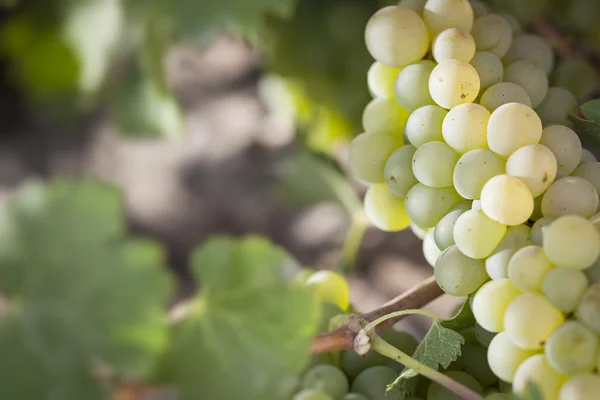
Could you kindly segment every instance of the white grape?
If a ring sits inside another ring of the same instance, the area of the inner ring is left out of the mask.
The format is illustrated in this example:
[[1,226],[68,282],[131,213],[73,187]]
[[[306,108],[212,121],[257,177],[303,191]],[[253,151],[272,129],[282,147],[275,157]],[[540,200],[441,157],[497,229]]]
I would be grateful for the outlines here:
[[557,266],[582,270],[588,268],[597,260],[600,253],[600,234],[590,221],[582,217],[575,215],[568,215],[556,219],[544,232],[544,241],[543,246],[546,254],[551,261]]
[[523,349],[513,344],[506,332],[501,332],[492,339],[488,348],[488,363],[493,372],[501,379],[506,382],[512,382],[517,368],[528,358],[536,354],[537,350],[529,350]]
[[508,51],[512,43],[513,35],[512,29],[507,21],[499,15],[493,14],[487,14],[476,19],[473,26],[472,33],[477,46],[477,50],[488,51],[502,58]]
[[545,192],[555,179],[557,171],[557,163],[554,154],[545,146],[537,144],[525,146],[520,148],[510,155],[506,163],[506,174],[518,177],[527,185],[534,197],[538,196]]
[[434,101],[443,108],[450,109],[458,105],[473,102],[476,98],[480,89],[480,80],[476,70],[469,63],[457,60],[446,60],[435,67],[431,74],[429,81],[429,91]]
[[432,54],[435,60],[439,63],[447,60],[454,59],[466,62],[470,62],[474,56],[476,51],[475,41],[469,32],[458,28],[451,28],[443,31],[437,35],[432,44]]
[[515,394],[520,395],[525,395],[528,390],[528,386],[532,383],[541,391],[542,399],[547,400],[557,400],[559,391],[563,382],[568,378],[554,370],[547,361],[543,354],[537,354],[524,361],[516,370],[513,380],[513,389]]
[[460,154],[464,154],[471,150],[487,148],[487,126],[491,113],[484,107],[480,105],[472,103],[467,103],[455,107],[450,110],[443,121],[442,132],[444,139],[454,150]]
[[480,100],[480,104],[492,112],[505,104],[514,103],[519,103],[531,107],[532,103],[528,93],[520,86],[511,82],[501,82],[491,85],[483,94]]
[[546,275],[554,266],[546,256],[542,247],[533,245],[518,250],[512,257],[508,265],[508,277],[515,286],[524,292],[539,292],[542,288],[542,283]]
[[589,328],[593,330],[597,335],[600,334],[600,283],[593,283],[587,290],[582,297],[577,307],[576,314],[577,318]]
[[491,220],[481,210],[468,210],[459,217],[454,226],[454,238],[456,245],[461,252],[471,258],[476,259],[483,259],[490,255],[500,242],[506,231],[506,226]]
[[547,361],[554,369],[563,374],[568,375],[573,375],[586,372],[590,372],[594,369],[596,365],[599,346],[597,335],[582,324],[576,321],[567,321],[556,329],[550,337],[545,345],[545,353]]
[[471,4],[475,18],[485,15],[491,12],[491,10],[489,6],[483,2],[482,1],[474,0],[469,0]]
[[413,157],[412,169],[415,176],[421,183],[431,187],[441,188],[444,187],[451,187],[453,182],[453,170],[458,160],[459,156],[446,142],[437,141],[425,143],[417,149]]
[[596,162],[590,162],[581,164],[573,171],[571,175],[580,177],[586,179],[596,190],[600,195],[600,163]]
[[536,221],[532,227],[531,231],[531,235],[532,243],[539,246],[543,246],[543,239],[545,230],[557,217],[542,217]]
[[463,200],[453,188],[433,188],[419,183],[410,190],[406,197],[405,205],[407,213],[411,220],[419,226],[423,228],[433,228],[449,210],[459,203]]
[[348,164],[351,171],[358,179],[371,183],[379,183],[384,181],[384,170],[385,164],[389,156],[402,144],[400,139],[389,135],[382,135],[370,133],[364,133],[354,138],[349,147]]
[[579,166],[589,163],[593,163],[597,162],[597,160],[594,154],[590,151],[584,148],[582,148],[582,155],[581,160]]
[[470,63],[476,70],[480,78],[480,91],[482,92],[493,85],[502,82],[504,74],[504,67],[499,57],[492,53],[484,51],[477,51]]
[[503,59],[506,65],[518,60],[526,60],[532,62],[541,68],[549,75],[553,69],[554,63],[554,53],[551,47],[544,38],[533,34],[523,34],[514,38],[511,47]]
[[398,74],[401,70],[401,68],[390,67],[381,63],[376,61],[372,65],[369,69],[367,75],[367,81],[369,90],[373,97],[386,98],[393,98],[394,94],[394,83]]
[[425,5],[423,12],[423,17],[426,24],[432,37],[434,37],[443,30],[451,28],[460,28],[470,32],[474,22],[474,16],[472,8],[468,0],[428,0]]
[[393,98],[375,98],[364,109],[362,117],[362,124],[365,132],[369,133],[394,135],[401,138],[408,118],[410,114],[407,110],[403,109]]
[[409,190],[419,182],[414,175],[412,169],[412,161],[416,148],[411,145],[405,145],[396,150],[387,160],[384,169],[384,176],[386,184],[391,191],[398,196],[405,197]]
[[578,136],[573,130],[566,126],[560,125],[554,125],[548,127],[543,130],[540,143],[546,146],[554,153],[558,163],[558,168],[568,174],[574,171],[580,162],[582,154],[582,147],[581,142]]
[[507,21],[510,26],[512,31],[513,31],[513,35],[517,35],[521,33],[522,32],[522,28],[520,22],[512,15],[504,13],[500,13],[497,15],[499,15]]
[[365,29],[365,40],[368,51],[378,61],[390,67],[402,67],[422,59],[428,51],[429,43],[429,37],[425,23],[418,14],[409,9],[396,6],[388,6],[377,11],[369,20]]
[[504,80],[508,82],[512,82],[517,84],[526,90],[531,100],[533,109],[539,106],[547,95],[549,87],[548,77],[545,72],[541,68],[529,61],[523,60],[518,60],[508,65],[505,69]]
[[399,73],[394,84],[394,91],[397,102],[405,109],[411,112],[423,106],[435,104],[430,93],[429,84],[430,77],[432,72],[436,66],[435,62],[428,60],[423,60],[407,66],[406,65]]
[[568,116],[575,113],[578,109],[578,102],[575,96],[565,88],[559,87],[549,87],[546,95],[541,103],[537,106],[536,111],[545,124],[558,124],[569,125],[573,124],[569,120]]
[[517,226],[509,227],[501,242],[486,260],[486,270],[491,279],[497,280],[508,278],[508,265],[512,257],[516,251],[526,246],[531,245],[532,229],[525,225],[519,225]]
[[433,236],[436,244],[439,249],[444,250],[450,246],[455,244],[454,235],[454,228],[455,224],[458,219],[466,210],[456,210],[450,212],[443,217],[438,223],[433,231]]
[[447,110],[435,105],[427,105],[414,110],[406,122],[405,133],[410,143],[417,147],[419,147],[426,143],[434,141],[443,141],[442,126],[444,119],[448,112]]
[[504,330],[504,319],[506,310],[510,303],[521,294],[520,290],[513,285],[508,279],[490,281],[481,286],[473,298],[472,307],[473,313],[478,324],[490,332],[500,332]]
[[463,254],[456,246],[451,246],[443,251],[436,261],[434,269],[435,277],[438,284],[445,292],[453,296],[466,296],[474,292],[488,279],[483,260],[478,260],[472,259]]
[[505,173],[505,162],[497,155],[491,151],[486,149],[478,149],[467,152],[459,158],[454,170],[453,177],[453,183],[456,189],[463,198],[476,200],[480,198],[483,187],[488,180],[495,176],[500,175]]
[[497,108],[492,114],[489,121],[487,130],[488,144],[490,149],[502,157],[507,157],[521,147],[532,144],[537,144],[540,140],[542,136],[542,125],[541,121],[533,109],[525,105],[518,103],[510,103]]
[[495,221],[510,226],[514,226],[519,225],[527,221],[532,213],[534,205],[533,197],[527,186],[518,178],[507,175],[499,175],[492,178],[484,185],[481,195],[481,202],[482,208],[486,215]]
[[390,232],[403,230],[409,226],[411,222],[406,213],[405,208],[405,202],[404,198],[397,196],[391,192],[385,184],[374,184],[368,189],[364,199],[364,203],[365,213],[374,226],[384,231]]
[[417,13],[417,14],[422,15],[425,4],[427,0],[400,0],[398,4],[398,6],[407,8],[411,9]]
[[436,262],[438,258],[442,252],[436,244],[434,237],[434,229],[429,229],[426,236],[423,240],[423,253],[425,258],[427,262],[430,266],[434,267]]
[[424,229],[417,226],[416,224],[412,223],[411,223],[410,227],[415,236],[421,240],[424,240],[428,232],[428,229]]
[[544,194],[542,200],[542,212],[544,216],[551,217],[556,217],[574,214],[588,218],[592,216],[598,208],[599,202],[598,194],[594,186],[585,179],[578,177],[569,176],[558,180],[553,183]]
[[561,387],[558,398],[558,400],[597,400],[600,392],[600,375],[589,373],[571,376]]

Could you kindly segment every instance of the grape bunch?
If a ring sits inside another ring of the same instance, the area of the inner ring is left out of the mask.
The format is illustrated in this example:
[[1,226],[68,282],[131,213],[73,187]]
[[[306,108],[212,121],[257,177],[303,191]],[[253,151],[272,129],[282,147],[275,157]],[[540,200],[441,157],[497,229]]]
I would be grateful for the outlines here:
[[583,400],[600,398],[599,354],[600,320],[600,164],[583,146],[568,117],[578,110],[578,100],[590,95],[567,76],[576,69],[557,62],[552,48],[541,36],[525,32],[516,19],[506,14],[495,14],[483,2],[462,0],[401,0],[398,5],[385,7],[373,14],[365,29],[366,47],[375,60],[366,77],[373,98],[362,114],[363,132],[349,145],[348,166],[358,179],[370,185],[364,199],[365,212],[374,226],[386,231],[398,231],[410,227],[423,241],[423,250],[441,288],[452,296],[471,296],[473,311],[480,328],[492,337],[487,353],[488,368],[517,394],[523,394],[530,382],[537,384],[546,400]]

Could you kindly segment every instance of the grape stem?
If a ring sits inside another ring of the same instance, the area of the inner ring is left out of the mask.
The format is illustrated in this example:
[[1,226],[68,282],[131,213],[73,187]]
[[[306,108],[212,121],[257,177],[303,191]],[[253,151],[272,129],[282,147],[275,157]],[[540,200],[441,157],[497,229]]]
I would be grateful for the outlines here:
[[437,383],[460,396],[463,400],[482,400],[481,396],[467,387],[453,380],[446,375],[426,365],[421,363],[388,343],[372,331],[369,335],[371,342],[372,349],[382,355],[398,362]]
[[440,318],[434,314],[430,312],[425,310],[415,309],[406,309],[408,310],[403,310],[391,313],[383,316],[369,323],[364,327],[365,331],[369,332],[378,325],[390,319],[414,314],[427,316],[436,322],[440,322]]

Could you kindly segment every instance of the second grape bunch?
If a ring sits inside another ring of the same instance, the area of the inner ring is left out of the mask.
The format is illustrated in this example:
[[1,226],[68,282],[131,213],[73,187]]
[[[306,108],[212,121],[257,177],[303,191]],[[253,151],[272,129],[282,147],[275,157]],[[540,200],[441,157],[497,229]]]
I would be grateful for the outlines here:
[[[562,62],[557,62],[552,47],[539,35],[525,32],[515,18],[495,13],[483,2],[462,0],[403,0],[396,6],[385,7],[373,15],[365,29],[366,46],[375,60],[366,79],[373,98],[363,112],[363,133],[350,144],[349,167],[358,179],[370,185],[364,200],[365,212],[375,226],[386,231],[399,231],[411,227],[423,240],[423,250],[441,288],[453,296],[470,296],[477,323],[489,333],[488,364],[495,375],[520,395],[530,382],[537,385],[547,400],[583,400],[600,398],[600,351],[600,216],[599,212],[600,164],[583,146],[568,117],[577,111],[579,100],[572,92],[580,94],[578,78],[566,79]],[[573,82],[573,87],[556,86]]]

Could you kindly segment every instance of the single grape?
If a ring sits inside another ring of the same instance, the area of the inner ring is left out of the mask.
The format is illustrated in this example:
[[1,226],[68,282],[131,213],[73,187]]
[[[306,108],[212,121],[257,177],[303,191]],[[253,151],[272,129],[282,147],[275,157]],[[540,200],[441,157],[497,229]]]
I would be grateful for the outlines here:
[[475,0],[469,0],[473,10],[474,16],[476,18],[480,17],[487,14],[491,12],[491,10],[489,6],[485,3],[481,1]]
[[488,348],[491,341],[497,334],[498,333],[490,332],[486,330],[478,324],[475,324],[475,332],[476,338],[478,343],[485,348]]
[[348,164],[351,171],[358,179],[371,183],[379,183],[384,181],[384,169],[386,161],[393,152],[403,144],[398,138],[388,135],[381,135],[370,133],[363,133],[355,138],[349,145]]
[[428,232],[428,229],[424,229],[417,226],[416,224],[412,223],[411,223],[410,227],[412,232],[416,235],[415,236],[421,240],[424,240]]
[[541,144],[549,148],[554,154],[558,163],[558,168],[568,174],[574,171],[581,159],[582,151],[582,147],[581,142],[577,134],[571,129],[562,125],[554,125],[544,129],[540,141]]
[[431,37],[434,37],[445,29],[454,28],[459,28],[470,32],[474,22],[474,16],[472,8],[470,4],[467,0],[428,0],[425,5],[423,12],[423,18],[429,30]]
[[577,318],[597,334],[600,334],[600,283],[593,283],[584,294],[579,303],[576,312]]
[[552,151],[543,145],[537,144],[533,144],[522,147],[518,149],[508,157],[506,164],[506,174],[518,177],[527,185],[534,197],[537,197],[546,191],[554,181],[557,171],[557,161]]
[[384,169],[384,175],[385,181],[390,191],[396,195],[401,197],[405,197],[409,190],[419,182],[414,175],[412,169],[412,160],[416,150],[415,146],[409,145],[405,145],[396,150],[386,161]]
[[504,318],[507,307],[521,292],[507,279],[501,279],[487,282],[478,290],[473,299],[472,310],[478,324],[483,328],[490,332],[500,332],[504,330]]
[[491,219],[495,221],[506,225],[513,226],[519,225],[526,222],[532,214],[534,206],[533,196],[526,185],[520,179],[507,175],[499,175],[492,178],[484,185],[481,195],[481,203],[484,213]]
[[[428,60],[423,60],[404,67],[397,77],[394,86],[395,97],[398,103],[405,109],[411,112],[423,106],[435,104],[430,93],[429,86],[429,80],[432,72],[436,66],[435,62]],[[418,147],[418,143],[410,142],[414,144]]]
[[574,95],[566,89],[561,87],[549,87],[548,91],[542,102],[537,106],[536,111],[545,124],[553,124],[572,125],[568,117],[570,114],[574,114],[578,109],[578,102]]
[[565,88],[575,95],[578,100],[583,101],[593,94],[596,83],[596,73],[593,65],[586,60],[574,59],[562,60],[554,71],[552,78],[553,85]]
[[322,391],[311,389],[306,389],[308,390],[303,390],[299,392],[294,395],[293,400],[336,400],[326,393]]
[[520,348],[513,343],[506,332],[501,332],[494,337],[490,343],[487,354],[487,360],[492,371],[502,380],[506,382],[512,382],[517,369],[524,361],[537,353],[537,350],[528,350]]
[[401,70],[401,68],[388,67],[382,63],[375,61],[369,69],[367,75],[367,81],[369,90],[373,97],[384,98],[394,98],[394,83],[398,74]]
[[582,148],[582,153],[581,160],[579,164],[579,166],[581,166],[588,163],[593,163],[597,162],[597,160],[594,154],[590,151],[584,148]]
[[551,303],[560,310],[566,313],[569,313],[575,310],[584,293],[588,287],[588,280],[585,274],[581,271],[570,268],[563,268],[559,267],[551,270],[546,274],[542,283],[542,292]]
[[424,228],[433,228],[450,209],[461,202],[461,198],[453,188],[432,188],[419,183],[412,188],[407,195],[404,206],[407,214],[411,221]]
[[499,15],[507,21],[510,26],[513,33],[513,35],[517,35],[521,33],[522,33],[522,28],[520,23],[513,15],[505,13],[498,13],[498,15]]
[[432,53],[435,60],[439,63],[447,60],[454,59],[466,62],[470,62],[475,54],[476,48],[475,41],[469,32],[462,29],[455,28],[451,28],[443,31],[435,37],[432,46]]
[[476,291],[488,278],[485,269],[484,261],[472,259],[463,254],[456,246],[452,246],[443,251],[435,263],[434,271],[436,280],[439,285],[445,292],[454,296],[466,296]]
[[417,147],[421,146],[428,142],[439,141],[443,141],[442,129],[442,125],[448,111],[438,106],[432,105],[426,105],[415,110],[410,116],[406,125],[405,132],[411,144]]
[[532,62],[545,71],[547,75],[550,75],[554,64],[554,53],[551,47],[543,37],[533,34],[523,34],[514,38],[510,48],[503,60],[506,65],[518,60],[526,60]]
[[541,392],[543,400],[556,400],[561,386],[567,377],[554,370],[549,364],[543,354],[538,354],[526,359],[517,369],[513,381],[513,389],[516,395],[525,395],[530,383],[533,383]]
[[462,201],[450,209],[449,212],[455,211],[458,210],[467,211],[471,209],[472,209],[473,205],[471,201],[465,200],[466,201]]
[[427,235],[423,241],[423,253],[426,260],[428,264],[432,267],[434,267],[436,262],[442,251],[437,245],[434,238],[434,230],[433,228],[428,231]]
[[532,227],[531,232],[531,237],[532,243],[539,246],[543,246],[543,239],[545,230],[557,217],[542,217],[536,221]]
[[470,63],[476,70],[480,78],[481,93],[491,86],[496,84],[502,82],[504,74],[504,67],[499,57],[492,53],[484,51],[477,51]]
[[344,276],[333,271],[323,270],[315,273],[307,280],[306,284],[314,290],[319,301],[324,303],[328,302],[337,305],[345,312],[349,306],[349,288],[348,283]]
[[597,260],[600,253],[600,233],[589,220],[575,215],[569,215],[557,219],[549,226],[545,229],[543,246],[546,254],[551,261],[557,266],[582,270],[588,268]]
[[517,84],[526,90],[532,102],[532,107],[534,108],[539,106],[547,95],[549,87],[548,78],[545,71],[532,62],[524,60],[518,60],[508,65],[505,69],[504,80],[510,82],[516,83]]
[[455,244],[454,235],[454,228],[455,224],[458,219],[466,210],[455,210],[445,215],[438,223],[435,228],[431,230],[433,238],[438,250],[444,250],[450,246]]
[[470,258],[479,259],[484,259],[489,256],[498,245],[506,232],[506,225],[501,224],[490,219],[480,210],[469,210],[462,214],[455,223],[453,232],[456,245],[461,252]]
[[543,296],[540,294],[529,292],[520,295],[511,302],[506,309],[504,317],[504,327],[509,337],[515,345],[525,349],[541,349],[554,330],[564,322],[564,315]]
[[589,373],[582,374],[571,377],[562,385],[559,393],[558,400],[594,400],[598,399],[598,395],[600,392],[600,375]]
[[511,259],[508,266],[508,276],[512,283],[523,292],[540,292],[542,288],[542,283],[546,275],[554,266],[546,256],[542,247],[533,245],[518,250]]
[[551,185],[543,196],[542,201],[542,212],[544,216],[551,217],[558,217],[566,215],[578,215],[588,218],[592,216],[598,208],[599,202],[598,194],[593,185],[583,178],[570,176],[558,180]]
[[589,182],[596,190],[596,192],[600,194],[600,163],[596,162],[589,162],[580,165],[572,172],[571,176],[577,176],[583,178]]
[[453,173],[453,183],[455,188],[462,197],[469,199],[479,199],[484,185],[489,180],[493,177],[505,173],[505,161],[491,151],[486,149],[478,149],[467,152],[459,158]]
[[488,144],[490,149],[502,157],[506,158],[515,151],[524,146],[538,143],[542,136],[542,125],[541,121],[533,109],[527,106],[519,103],[510,103],[497,108],[492,114],[489,120],[487,131]]
[[523,87],[511,82],[500,82],[493,85],[486,89],[479,102],[483,106],[492,112],[504,105],[511,103],[519,103],[531,107],[532,101]]
[[351,392],[362,394],[371,400],[400,400],[404,398],[404,395],[399,391],[391,391],[386,393],[386,389],[387,385],[394,381],[398,375],[396,371],[388,367],[382,366],[376,366],[367,369],[360,373],[353,382],[351,388]]
[[365,37],[366,47],[374,59],[390,67],[401,67],[415,62],[423,58],[427,52],[429,45],[429,36],[425,24],[419,15],[410,9],[394,6],[388,6],[377,11],[369,20],[365,29]]
[[[457,60],[446,60],[435,67],[431,73],[429,80],[429,91],[433,100],[443,108],[450,109],[461,104],[469,103],[474,101],[479,93],[480,89],[480,80],[476,70],[469,63]],[[449,0],[453,2],[458,0]]]
[[363,112],[362,119],[363,128],[366,132],[376,134],[385,134],[401,138],[408,118],[410,113],[404,109],[392,98],[375,98],[365,108]]
[[348,393],[341,398],[341,400],[369,400],[367,397],[361,394],[357,393]]
[[398,4],[398,6],[407,8],[411,9],[417,13],[417,14],[422,15],[425,4],[427,0],[400,0]]
[[519,226],[509,227],[501,242],[486,260],[486,270],[490,278],[497,280],[500,279],[508,279],[508,265],[510,260],[516,251],[531,244],[532,230],[526,225],[517,225]]
[[[448,371],[444,373],[453,380],[465,386],[479,394],[483,394],[483,387],[475,378],[464,372],[460,371]],[[461,400],[460,396],[452,392],[448,389],[436,382],[432,382],[427,393],[427,400]]]
[[345,312],[338,305],[331,302],[322,302],[320,309],[321,310],[319,323],[317,327],[317,333],[328,332],[331,320],[335,317]]
[[498,378],[491,369],[487,359],[487,349],[482,346],[481,345],[467,342],[463,346],[461,350],[464,361],[465,367],[464,371],[478,381],[482,386],[487,387],[497,382]]
[[343,371],[336,367],[328,364],[323,364],[321,365],[317,365],[306,372],[302,380],[302,389],[315,389],[326,393],[335,399],[339,398],[348,392],[349,388],[349,383]]
[[453,170],[458,160],[459,156],[449,145],[444,142],[434,141],[425,144],[418,148],[413,157],[412,166],[413,172],[418,181],[427,186],[438,188],[451,187],[453,182]]
[[444,120],[442,127],[442,133],[445,141],[456,151],[462,155],[472,150],[487,148],[487,144],[486,131],[488,122],[491,115],[489,111],[484,107],[480,105],[472,103],[467,103],[455,107],[449,111]]
[[573,375],[586,372],[590,372],[594,369],[596,365],[599,346],[597,335],[582,324],[576,321],[567,321],[555,330],[548,340],[545,346],[545,353],[547,361],[554,369],[563,374],[568,375]]
[[381,230],[391,232],[400,231],[408,228],[411,222],[407,214],[405,199],[391,192],[386,184],[374,184],[368,189],[364,199],[364,204],[365,212],[368,218],[374,226]]
[[472,33],[477,46],[477,50],[487,51],[492,53],[502,58],[508,51],[512,43],[513,37],[512,29],[507,21],[499,15],[493,14],[487,14],[476,19],[474,23]]

